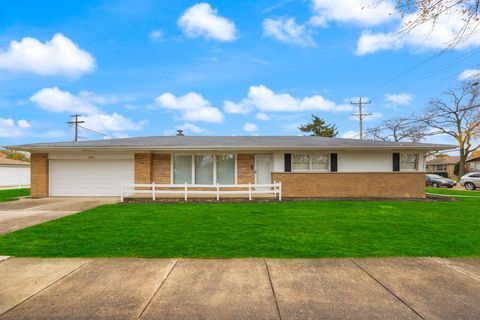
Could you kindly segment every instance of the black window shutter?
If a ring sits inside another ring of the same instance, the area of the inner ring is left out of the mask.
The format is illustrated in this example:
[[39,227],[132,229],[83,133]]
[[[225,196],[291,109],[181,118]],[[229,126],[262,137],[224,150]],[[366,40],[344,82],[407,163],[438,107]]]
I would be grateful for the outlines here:
[[331,166],[331,172],[337,172],[338,170],[338,157],[336,153],[332,153],[330,156]]
[[285,170],[283,171],[287,172],[291,172],[291,154],[289,153],[285,153],[284,156],[284,166]]
[[398,153],[393,153],[393,171],[400,171],[400,154]]

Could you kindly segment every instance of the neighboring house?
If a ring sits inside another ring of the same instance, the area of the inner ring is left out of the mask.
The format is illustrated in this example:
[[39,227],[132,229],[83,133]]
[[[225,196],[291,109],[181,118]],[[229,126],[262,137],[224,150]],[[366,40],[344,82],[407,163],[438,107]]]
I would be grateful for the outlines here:
[[276,181],[282,182],[282,195],[287,198],[313,198],[317,197],[344,198],[418,198],[425,197],[425,156],[427,152],[451,149],[451,145],[392,142],[301,136],[155,136],[93,141],[27,144],[8,148],[31,152],[32,179],[31,192],[33,197],[62,196],[119,196],[121,183],[192,184],[261,184]]
[[446,156],[444,157],[439,157],[431,159],[426,162],[426,170],[427,172],[436,173],[445,173],[450,177],[455,177],[454,171],[455,165],[459,162],[460,158],[459,156]]
[[469,158],[466,162],[466,172],[480,172],[480,156],[472,156],[474,157],[469,157]]
[[25,186],[30,184],[30,163],[24,161],[9,159],[7,159],[5,153],[0,153],[0,187],[15,187],[23,185]]

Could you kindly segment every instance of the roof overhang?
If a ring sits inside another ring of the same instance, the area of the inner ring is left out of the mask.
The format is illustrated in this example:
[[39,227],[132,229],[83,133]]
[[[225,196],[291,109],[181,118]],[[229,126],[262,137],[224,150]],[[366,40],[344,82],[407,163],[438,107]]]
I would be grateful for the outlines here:
[[25,151],[33,153],[66,152],[175,152],[198,151],[220,151],[224,150],[235,151],[273,151],[296,150],[318,150],[341,151],[379,151],[383,150],[388,151],[416,150],[425,152],[430,151],[443,151],[457,148],[453,145],[425,145],[418,145],[410,146],[406,145],[386,146],[271,146],[209,146],[173,147],[145,147],[147,146],[137,147],[109,146],[105,147],[88,147],[84,146],[72,147],[35,147],[7,146],[6,148],[13,150]]

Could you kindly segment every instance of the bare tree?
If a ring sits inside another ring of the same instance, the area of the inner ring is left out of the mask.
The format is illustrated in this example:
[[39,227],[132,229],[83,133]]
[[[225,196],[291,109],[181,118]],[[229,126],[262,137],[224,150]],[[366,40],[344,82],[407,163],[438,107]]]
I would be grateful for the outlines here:
[[386,141],[393,141],[398,142],[402,141],[417,142],[421,141],[424,137],[428,135],[428,131],[426,126],[415,121],[410,120],[406,118],[394,118],[383,121],[379,126],[368,129],[366,133],[368,139]]
[[432,129],[432,134],[445,134],[454,138],[458,144],[460,156],[460,165],[459,176],[464,175],[465,162],[469,155],[480,147],[477,139],[480,129],[480,104],[479,87],[478,83],[466,82],[457,89],[448,91],[443,94],[447,97],[447,101],[436,99],[431,100],[425,109],[423,115],[417,116],[418,122]]
[[448,47],[454,47],[459,45],[478,33],[477,29],[480,25],[480,0],[395,0],[396,4],[396,9],[404,19],[401,34],[407,34],[418,27],[427,23],[433,32],[443,15],[452,19],[459,19],[461,25],[454,37],[448,45]]

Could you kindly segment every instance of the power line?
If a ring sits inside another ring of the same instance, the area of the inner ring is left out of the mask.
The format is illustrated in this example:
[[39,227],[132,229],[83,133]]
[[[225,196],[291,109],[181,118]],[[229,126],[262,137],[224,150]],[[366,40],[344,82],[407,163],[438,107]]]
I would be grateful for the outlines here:
[[80,124],[86,122],[84,121],[79,120],[79,116],[80,117],[82,116],[79,114],[75,114],[70,116],[75,119],[66,123],[70,124],[74,126],[74,142],[78,142],[78,128]]
[[425,73],[416,78],[415,80],[405,83],[396,89],[395,92],[399,92],[415,85],[421,83],[451,67],[456,65],[473,56],[479,53],[480,53],[480,48],[478,48],[473,51],[456,58],[452,61],[451,62],[446,64],[439,68]]
[[82,126],[78,126],[81,128],[88,131],[104,136],[106,136],[106,134],[90,129]]
[[75,114],[70,116],[73,118],[72,121],[66,122],[69,124],[73,126],[74,126],[74,141],[77,142],[78,142],[80,137],[79,137],[78,133],[79,131],[78,129],[80,128],[91,132],[97,134],[104,136],[106,136],[105,134],[88,128],[80,125],[86,122],[82,120],[79,120],[80,114]]
[[[376,91],[388,85],[402,77],[408,74],[414,70],[428,63],[445,54],[445,53],[454,49],[454,47],[450,46],[430,56],[409,68],[403,71],[380,84],[365,92],[362,96],[367,96]],[[472,52],[467,52],[456,58],[445,66],[442,67],[443,70],[457,64],[462,61],[478,53],[479,49],[476,49]],[[413,81],[417,82],[421,82],[427,79],[441,71],[441,70],[435,69],[431,75],[432,71],[423,74],[424,79],[419,80],[418,78]],[[467,37],[461,40],[456,44],[457,46],[465,42],[472,37],[480,33],[480,30],[476,30],[478,31],[473,32]],[[413,84],[410,82],[401,86],[401,87],[410,86]],[[392,90],[397,92],[399,89],[395,90]]]
[[351,104],[357,106],[359,110],[359,112],[351,115],[358,117],[359,119],[360,133],[359,131],[360,136],[360,140],[363,140],[363,118],[369,116],[373,114],[369,113],[363,113],[363,109],[364,105],[371,104],[371,101],[362,101],[362,97],[361,96],[357,102],[353,102],[352,100]]

